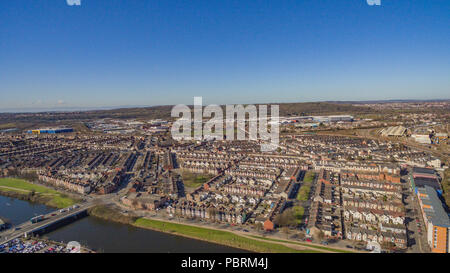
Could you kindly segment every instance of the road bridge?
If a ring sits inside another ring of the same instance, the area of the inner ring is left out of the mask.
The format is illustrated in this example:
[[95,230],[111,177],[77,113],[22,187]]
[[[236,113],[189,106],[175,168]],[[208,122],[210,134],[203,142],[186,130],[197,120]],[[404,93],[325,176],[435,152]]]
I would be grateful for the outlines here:
[[69,220],[74,220],[86,214],[88,209],[96,205],[99,202],[92,201],[88,201],[83,203],[77,204],[70,207],[54,211],[43,216],[43,220],[32,224],[31,219],[26,222],[15,226],[8,230],[6,230],[0,233],[0,244],[6,243],[14,239],[24,236],[28,236],[35,233],[44,232],[55,225],[63,223]]

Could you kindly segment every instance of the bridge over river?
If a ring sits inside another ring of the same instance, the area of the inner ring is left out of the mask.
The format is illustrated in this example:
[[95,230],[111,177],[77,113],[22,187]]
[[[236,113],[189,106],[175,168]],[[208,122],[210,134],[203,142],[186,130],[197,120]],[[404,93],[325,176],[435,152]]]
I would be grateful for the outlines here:
[[43,220],[32,224],[31,220],[13,227],[11,229],[0,232],[0,244],[3,244],[20,237],[42,232],[46,231],[51,228],[59,224],[75,220],[87,214],[87,210],[92,207],[99,204],[94,200],[77,204],[73,206],[55,211],[47,214],[43,215]]

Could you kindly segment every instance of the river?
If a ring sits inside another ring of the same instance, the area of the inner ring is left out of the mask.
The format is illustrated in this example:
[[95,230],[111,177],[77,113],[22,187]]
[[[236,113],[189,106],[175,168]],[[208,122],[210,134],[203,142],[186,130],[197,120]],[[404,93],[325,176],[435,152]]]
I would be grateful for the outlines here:
[[[240,253],[245,251],[220,245],[173,235],[135,227],[128,225],[108,221],[91,216],[89,216],[44,235],[51,240],[64,242],[77,241],[96,251],[108,253],[128,252],[135,253]],[[11,221],[12,224],[19,224],[24,222],[34,216],[47,213],[56,210],[49,207],[12,198],[0,196],[0,216]]]

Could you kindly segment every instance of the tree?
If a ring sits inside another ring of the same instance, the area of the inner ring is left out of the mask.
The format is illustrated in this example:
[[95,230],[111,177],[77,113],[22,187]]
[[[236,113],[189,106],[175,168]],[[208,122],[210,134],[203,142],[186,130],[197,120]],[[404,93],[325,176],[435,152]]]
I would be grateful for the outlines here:
[[216,217],[217,212],[215,208],[211,207],[212,208],[208,208],[208,210],[210,217],[211,221],[213,221],[217,218]]
[[259,232],[263,230],[263,224],[260,222],[258,222],[254,224],[254,227],[257,232]]
[[395,244],[393,242],[389,241],[383,241],[381,245],[383,249],[390,250],[391,250],[395,248]]
[[283,213],[279,214],[275,217],[274,222],[275,224],[281,227],[290,226],[294,226],[296,223],[297,218],[296,216],[293,208],[288,208],[290,209],[286,209]]
[[323,231],[320,231],[317,236],[318,236],[319,240],[322,241],[325,237],[325,235]]
[[286,239],[290,238],[289,237],[289,231],[290,233],[289,227],[285,226],[282,228],[282,232],[286,234]]
[[305,236],[304,232],[299,232],[298,231],[297,236],[299,239],[304,239],[305,237]]

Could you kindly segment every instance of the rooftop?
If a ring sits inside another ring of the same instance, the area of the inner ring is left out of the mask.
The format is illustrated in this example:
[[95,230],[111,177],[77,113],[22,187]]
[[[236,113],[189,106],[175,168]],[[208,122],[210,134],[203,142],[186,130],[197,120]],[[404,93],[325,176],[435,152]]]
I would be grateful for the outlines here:
[[426,186],[423,188],[419,188],[419,192],[425,195],[421,197],[422,203],[431,207],[429,208],[423,208],[427,218],[436,226],[446,227],[450,227],[450,219],[448,215],[445,211],[441,202],[435,190],[432,187]]

